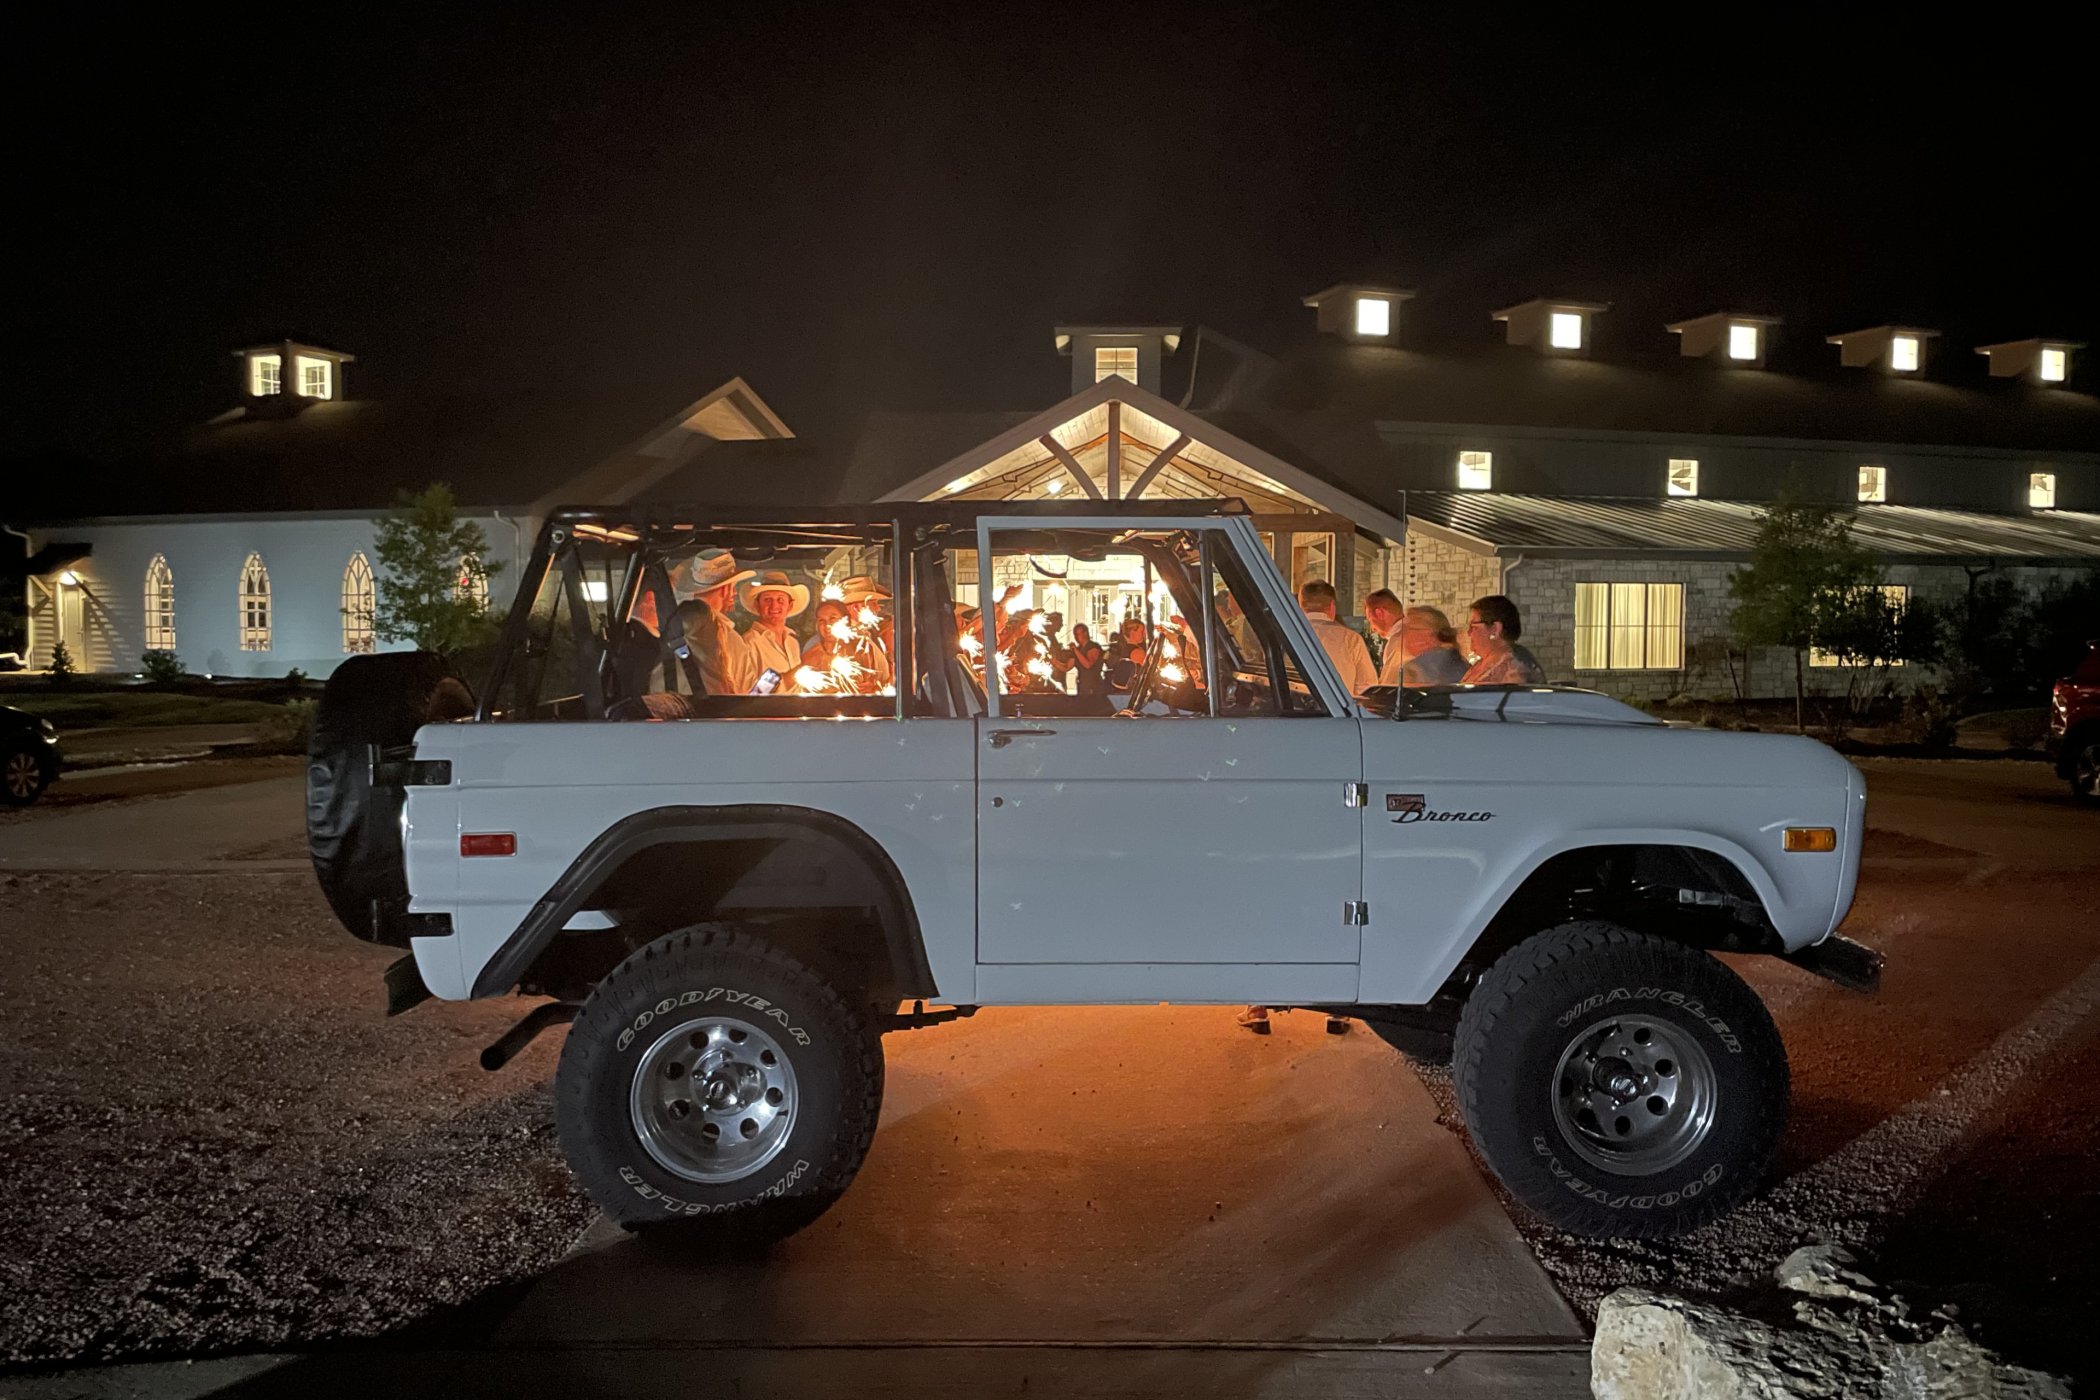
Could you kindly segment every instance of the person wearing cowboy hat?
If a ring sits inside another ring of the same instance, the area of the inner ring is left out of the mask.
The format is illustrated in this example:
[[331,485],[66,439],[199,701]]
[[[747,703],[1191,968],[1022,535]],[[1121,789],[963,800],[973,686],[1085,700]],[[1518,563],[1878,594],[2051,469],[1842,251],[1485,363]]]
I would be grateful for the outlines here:
[[[889,599],[889,591],[861,575],[826,590],[826,595],[814,605],[815,632],[802,652],[802,666],[833,675],[833,662],[843,655],[854,664],[849,677],[832,682],[832,687],[863,695],[876,695],[892,682],[893,673],[888,651],[889,619],[879,613],[878,604]],[[861,618],[864,610],[876,610],[881,622],[872,628]],[[840,636],[841,623],[846,636]]]
[[856,575],[845,579],[840,586],[844,600],[856,618],[862,608],[872,609],[882,618],[877,633],[880,653],[878,668],[882,673],[878,686],[888,684],[891,679],[894,630],[894,621],[887,606],[892,598],[891,591],[870,576]]
[[741,598],[744,608],[758,619],[742,635],[761,669],[775,670],[781,678],[777,693],[794,693],[797,688],[794,677],[801,664],[802,650],[799,637],[787,626],[787,618],[801,613],[808,606],[810,591],[806,585],[793,583],[784,571],[770,570],[744,585]]
[[738,584],[755,576],[751,570],[740,570],[733,555],[727,550],[709,548],[676,568],[672,576],[673,589],[682,600],[672,614],[672,635],[683,637],[682,658],[700,693],[708,695],[744,695],[750,692],[762,668],[748,643],[736,631],[728,616]]

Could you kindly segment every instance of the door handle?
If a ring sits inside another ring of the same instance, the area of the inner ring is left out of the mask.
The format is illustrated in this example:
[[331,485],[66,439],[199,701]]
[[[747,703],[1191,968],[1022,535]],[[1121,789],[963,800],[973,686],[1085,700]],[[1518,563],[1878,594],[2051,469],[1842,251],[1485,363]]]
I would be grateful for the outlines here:
[[1009,745],[1014,738],[1056,734],[1054,729],[1000,729],[988,731],[988,745],[993,748],[1003,748]]

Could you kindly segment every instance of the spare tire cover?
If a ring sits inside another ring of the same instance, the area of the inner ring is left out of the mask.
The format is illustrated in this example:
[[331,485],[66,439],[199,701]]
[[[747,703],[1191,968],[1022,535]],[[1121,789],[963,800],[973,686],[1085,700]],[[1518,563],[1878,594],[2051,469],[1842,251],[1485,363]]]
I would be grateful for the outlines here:
[[437,653],[414,651],[353,656],[338,666],[328,679],[315,712],[308,747],[306,806],[309,850],[319,883],[337,917],[359,939],[391,941],[373,915],[374,901],[397,906],[408,898],[399,825],[404,793],[400,787],[372,783],[373,764],[383,750],[408,744],[422,724],[472,714],[473,696]]

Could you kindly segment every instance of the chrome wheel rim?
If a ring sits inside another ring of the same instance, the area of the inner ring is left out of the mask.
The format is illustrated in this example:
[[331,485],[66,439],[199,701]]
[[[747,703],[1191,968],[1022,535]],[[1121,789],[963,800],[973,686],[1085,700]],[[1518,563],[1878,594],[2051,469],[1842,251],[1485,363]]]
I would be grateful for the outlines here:
[[779,1042],[759,1026],[734,1017],[716,1015],[694,1018],[662,1034],[641,1057],[632,1082],[630,1108],[633,1127],[643,1146],[660,1166],[684,1179],[710,1184],[734,1182],[763,1169],[785,1146],[797,1110],[795,1073]]
[[1717,1092],[1713,1066],[1704,1049],[1679,1026],[1654,1016],[1628,1015],[1594,1021],[1571,1037],[1559,1058],[1551,1090],[1555,1123],[1565,1141],[1585,1162],[1621,1176],[1644,1176],[1667,1170],[1691,1156],[1705,1140],[1715,1119]]
[[25,800],[34,796],[38,790],[41,780],[41,770],[34,756],[25,752],[17,752],[9,756],[5,769],[5,780],[11,796]]

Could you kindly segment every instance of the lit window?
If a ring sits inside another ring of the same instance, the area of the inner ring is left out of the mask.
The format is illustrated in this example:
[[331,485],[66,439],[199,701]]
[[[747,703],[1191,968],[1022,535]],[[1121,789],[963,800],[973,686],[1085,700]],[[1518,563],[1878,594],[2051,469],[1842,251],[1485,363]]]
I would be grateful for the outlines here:
[[342,647],[345,654],[366,654],[375,651],[376,590],[373,572],[365,554],[359,550],[350,557],[343,576],[341,593]]
[[1487,451],[1461,451],[1458,456],[1458,487],[1463,490],[1489,490],[1492,486],[1492,453]]
[[144,593],[144,650],[174,652],[177,647],[174,614],[174,596],[171,570],[163,555],[155,555],[149,564],[146,575]]
[[460,563],[460,572],[455,587],[455,596],[461,599],[473,601],[478,608],[486,609],[489,601],[489,588],[487,571],[475,555],[464,555]]
[[282,358],[278,354],[254,355],[250,358],[251,394],[258,397],[277,396],[281,391]]
[[1861,502],[1877,503],[1886,502],[1886,467],[1875,465],[1862,465],[1858,471],[1857,499]]
[[1135,384],[1138,376],[1138,351],[1136,347],[1100,347],[1095,350],[1095,383],[1099,382],[1111,376],[1119,376]]
[[1385,298],[1369,297],[1358,297],[1354,305],[1355,334],[1366,337],[1382,337],[1390,334],[1391,316],[1391,302]]
[[944,491],[949,494],[953,494],[963,490],[969,485],[968,478],[958,478],[950,482],[944,487]]
[[583,584],[584,595],[587,601],[598,603],[605,603],[609,597],[609,583],[604,579],[586,579]]
[[1669,496],[1682,497],[1694,497],[1698,495],[1699,462],[1695,459],[1669,459],[1667,467],[1666,492]]
[[269,576],[260,555],[251,552],[243,563],[239,583],[240,643],[242,651],[266,651],[271,649],[271,617]]
[[[1908,605],[1910,590],[1907,585],[1878,585],[1870,587],[1872,592],[1878,592],[1889,606],[1898,619]],[[1809,664],[1813,667],[1836,667],[1846,664],[1845,660],[1835,653],[1812,647],[1808,651]],[[1885,663],[1892,666],[1900,666],[1904,664],[1901,660],[1893,660]]]
[[299,355],[295,360],[299,378],[299,393],[306,398],[329,399],[333,397],[333,366],[329,360]]
[[2065,381],[2067,373],[2067,350],[2056,347],[2045,347],[2040,351],[2039,377],[2043,382],[2057,383]]
[[1919,368],[1920,342],[1916,336],[1895,335],[1890,342],[1890,368],[1897,372],[1913,372]]
[[1558,349],[1580,349],[1583,342],[1583,316],[1574,312],[1553,312],[1550,316],[1549,339],[1552,347]]
[[1680,583],[1592,583],[1575,584],[1575,669],[1580,670],[1669,670],[1682,668],[1684,655],[1684,585]]
[[1729,326],[1728,351],[1729,358],[1740,361],[1750,361],[1759,357],[1759,329],[1756,325],[1732,324]]
[[2056,489],[2056,478],[2054,473],[2031,473],[2030,480],[2028,503],[2032,509],[2051,509],[2055,507]]

